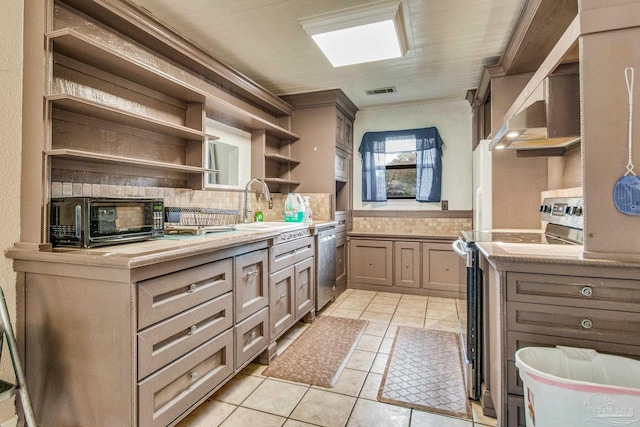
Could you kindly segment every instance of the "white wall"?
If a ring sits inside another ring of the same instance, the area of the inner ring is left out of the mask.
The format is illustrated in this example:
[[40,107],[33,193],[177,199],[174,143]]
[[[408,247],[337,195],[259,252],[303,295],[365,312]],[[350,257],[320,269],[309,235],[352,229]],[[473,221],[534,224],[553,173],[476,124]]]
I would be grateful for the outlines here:
[[[16,276],[12,268],[12,263],[4,255],[4,251],[14,245],[19,240],[20,210],[20,180],[22,116],[22,62],[23,4],[22,0],[1,0],[0,5],[0,14],[2,21],[0,28],[0,110],[2,114],[2,124],[0,128],[0,146],[2,150],[0,157],[0,219],[0,278],[12,319],[15,319],[15,288]],[[13,418],[16,411],[12,399],[0,405],[0,423]],[[5,353],[0,365],[0,377],[14,381],[9,355]]]
[[365,109],[358,111],[354,125],[353,186],[353,209],[408,210],[440,210],[440,203],[421,203],[414,200],[391,200],[386,203],[362,203],[361,189],[362,185],[362,168],[361,157],[358,150],[364,132],[409,129],[436,126],[443,141],[443,155],[442,200],[448,200],[450,210],[472,210],[472,111],[468,102],[463,100],[437,103],[419,103],[399,106]]

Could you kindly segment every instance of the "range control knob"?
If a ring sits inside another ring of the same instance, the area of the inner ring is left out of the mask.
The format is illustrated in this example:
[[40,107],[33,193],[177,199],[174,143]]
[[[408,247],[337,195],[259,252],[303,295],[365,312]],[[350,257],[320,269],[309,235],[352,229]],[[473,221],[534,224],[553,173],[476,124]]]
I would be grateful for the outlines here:
[[571,206],[567,205],[564,209],[564,214],[567,215],[571,215],[573,211],[575,208]]
[[549,205],[543,205],[540,207],[540,211],[544,213],[550,213],[552,209],[553,208]]

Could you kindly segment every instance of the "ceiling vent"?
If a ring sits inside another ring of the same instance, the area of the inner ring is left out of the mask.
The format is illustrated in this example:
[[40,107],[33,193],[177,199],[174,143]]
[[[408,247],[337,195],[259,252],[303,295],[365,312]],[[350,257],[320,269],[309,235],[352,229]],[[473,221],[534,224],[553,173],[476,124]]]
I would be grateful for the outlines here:
[[392,86],[388,87],[380,88],[368,90],[366,91],[367,95],[374,95],[392,93],[396,93],[397,91],[395,86]]

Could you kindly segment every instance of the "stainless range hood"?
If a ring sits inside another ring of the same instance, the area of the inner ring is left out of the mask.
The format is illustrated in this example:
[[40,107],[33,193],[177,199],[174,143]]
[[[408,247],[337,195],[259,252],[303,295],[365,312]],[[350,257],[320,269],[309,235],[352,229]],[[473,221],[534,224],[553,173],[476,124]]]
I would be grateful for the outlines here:
[[546,155],[562,155],[568,147],[580,141],[580,115],[579,82],[577,74],[550,75],[544,82],[544,100],[535,101],[504,123],[491,142],[489,149],[533,150],[537,150]]

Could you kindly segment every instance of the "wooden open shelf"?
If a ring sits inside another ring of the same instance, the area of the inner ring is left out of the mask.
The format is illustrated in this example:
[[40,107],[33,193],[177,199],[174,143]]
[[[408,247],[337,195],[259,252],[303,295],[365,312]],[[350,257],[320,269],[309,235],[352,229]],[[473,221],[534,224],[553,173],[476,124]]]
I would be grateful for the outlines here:
[[199,174],[208,173],[215,173],[219,171],[200,167],[160,162],[136,158],[131,158],[107,154],[90,152],[68,149],[54,149],[52,150],[45,150],[44,153],[48,156],[65,159],[82,161],[95,163],[110,164],[126,164],[135,166],[160,170],[188,173],[195,173]]
[[301,163],[301,161],[297,159],[287,156],[275,153],[265,153],[264,155],[265,159],[268,159],[279,163],[286,164],[297,164]]
[[264,178],[264,181],[268,183],[277,184],[295,185],[294,186],[301,184],[299,183],[301,182],[297,181],[279,178]]
[[281,139],[299,140],[299,136],[290,131],[225,101],[217,98],[174,77],[119,52],[70,28],[65,28],[48,33],[47,37],[52,43],[56,52],[102,70],[188,103],[203,103],[206,111],[211,112],[215,119],[225,123],[249,130],[264,130],[269,134]]
[[52,103],[53,107],[59,109],[100,119],[145,130],[189,140],[196,140],[200,141],[211,140],[216,140],[220,138],[213,135],[209,135],[200,131],[190,128],[135,114],[82,98],[66,94],[46,95],[46,99]]

